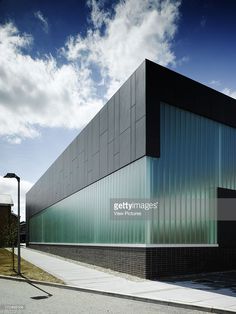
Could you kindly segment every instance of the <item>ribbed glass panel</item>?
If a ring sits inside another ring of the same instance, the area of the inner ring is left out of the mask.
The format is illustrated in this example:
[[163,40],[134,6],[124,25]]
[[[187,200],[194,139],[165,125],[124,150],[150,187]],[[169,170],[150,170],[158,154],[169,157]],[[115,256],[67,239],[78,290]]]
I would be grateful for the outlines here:
[[149,186],[146,182],[146,158],[144,157],[91,185],[41,212],[30,219],[30,242],[37,242],[78,243],[147,243],[150,234],[149,227],[145,221],[139,220],[112,220],[110,217],[110,198],[137,199],[150,197],[148,190]]
[[232,128],[208,119],[166,104],[161,104],[161,117],[160,121],[161,139],[161,154],[160,158],[148,158],[150,172],[151,190],[151,195],[159,200],[159,209],[153,221],[151,239],[151,243],[200,243],[213,244],[217,243],[217,222],[208,218],[212,217],[216,217],[216,210],[217,186],[234,189],[236,188],[236,130]]
[[222,148],[221,161],[221,183],[222,187],[231,189],[235,189],[236,185],[236,130],[228,127],[222,127],[221,130],[221,144]]

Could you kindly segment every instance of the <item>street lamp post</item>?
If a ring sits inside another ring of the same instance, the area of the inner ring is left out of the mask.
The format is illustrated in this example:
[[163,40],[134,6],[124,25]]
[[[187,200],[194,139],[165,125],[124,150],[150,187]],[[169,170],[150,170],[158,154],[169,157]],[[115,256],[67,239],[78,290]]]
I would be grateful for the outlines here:
[[17,243],[18,249],[18,270],[17,274],[20,275],[21,273],[21,265],[20,260],[21,262],[20,249],[20,177],[19,177],[14,173],[8,173],[3,177],[6,178],[15,178],[17,180],[18,184],[18,221],[17,219],[18,231]]

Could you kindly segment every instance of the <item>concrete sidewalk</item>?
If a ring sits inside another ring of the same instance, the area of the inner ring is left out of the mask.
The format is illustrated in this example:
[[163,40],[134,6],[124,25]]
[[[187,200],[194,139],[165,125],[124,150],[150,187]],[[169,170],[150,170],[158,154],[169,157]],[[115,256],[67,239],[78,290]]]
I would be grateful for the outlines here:
[[141,297],[147,299],[160,301],[169,304],[173,303],[204,308],[214,312],[214,309],[225,311],[229,311],[236,312],[236,295],[232,292],[225,289],[217,290],[217,293],[212,290],[207,289],[206,286],[199,284],[196,289],[187,281],[172,284],[158,281],[143,280],[135,277],[133,278],[122,274],[118,275],[95,269],[91,265],[87,267],[72,261],[71,262],[62,258],[31,249],[27,248],[22,248],[22,257],[26,260],[61,279],[68,285],[91,290],[121,294],[126,296]]

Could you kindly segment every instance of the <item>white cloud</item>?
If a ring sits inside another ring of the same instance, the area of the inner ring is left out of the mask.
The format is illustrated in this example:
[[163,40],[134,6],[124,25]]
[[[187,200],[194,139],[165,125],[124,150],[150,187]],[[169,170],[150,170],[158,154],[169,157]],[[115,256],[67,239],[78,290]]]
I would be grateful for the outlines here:
[[39,127],[55,127],[74,128],[78,129],[86,125],[103,104],[139,65],[146,57],[163,65],[176,64],[176,59],[171,44],[177,29],[177,22],[179,14],[179,1],[143,0],[128,0],[119,2],[111,12],[104,12],[101,2],[90,0],[89,4],[91,8],[90,27],[85,37],[77,36],[68,38],[67,42],[61,50],[67,59],[65,64],[59,65],[55,57],[48,55],[33,57],[26,51],[33,42],[32,36],[20,33],[14,24],[10,23],[0,26],[0,136],[4,137],[10,143],[19,144],[22,139],[40,136]]
[[6,141],[7,139],[8,143],[13,144],[21,144],[21,138],[16,136],[6,136]]
[[[17,184],[17,180],[15,179],[7,179],[0,176],[0,194],[10,194],[12,197],[14,205],[13,210],[13,212],[17,214],[17,210],[18,194],[17,196],[18,191]],[[25,195],[30,188],[32,187],[32,183],[24,180],[21,180],[20,185],[20,199],[21,217],[21,221],[25,220]]]
[[34,16],[41,22],[42,26],[43,29],[45,33],[48,33],[49,29],[48,23],[47,20],[40,11],[38,11],[34,13]]
[[104,24],[109,21],[110,14],[108,13],[110,12],[104,12],[101,8],[103,3],[101,1],[97,0],[88,0],[87,3],[91,10],[91,16],[89,20],[92,22],[95,28],[99,28]]
[[222,83],[218,80],[213,80],[208,83],[211,85],[216,86],[220,86],[221,84]]
[[[85,39],[79,35],[69,38],[63,51],[69,61],[73,61],[77,60],[91,67],[95,65],[99,68],[102,81],[106,86],[107,92],[106,96],[110,97],[121,84],[138,66],[145,58],[155,61],[163,65],[175,64],[175,56],[171,48],[171,42],[177,30],[177,21],[179,14],[178,8],[181,2],[168,0],[166,1],[154,0],[150,1],[146,0],[139,1],[135,0],[122,1],[115,6],[113,15],[111,16],[101,10],[94,0],[89,2],[92,9],[92,22],[94,27],[89,30]],[[101,30],[101,21],[103,21],[106,30]]]
[[183,56],[183,57],[179,59],[174,63],[174,67],[178,67],[177,66],[179,67],[186,63],[188,63],[190,61],[190,57],[188,56]]
[[231,97],[236,99],[236,91],[234,91],[228,88],[224,88],[222,91],[222,93],[223,93]]
[[59,66],[54,58],[50,56],[46,56],[43,58],[33,58],[29,55],[22,52],[22,48],[27,47],[32,41],[31,37],[24,34],[20,34],[15,26],[11,23],[0,27],[0,113],[0,136],[4,136],[10,143],[19,143],[21,139],[39,137],[39,132],[36,126],[50,127],[80,128],[86,124],[101,107],[102,101],[96,97],[94,83],[90,74],[90,70],[83,66],[79,66],[72,63]]

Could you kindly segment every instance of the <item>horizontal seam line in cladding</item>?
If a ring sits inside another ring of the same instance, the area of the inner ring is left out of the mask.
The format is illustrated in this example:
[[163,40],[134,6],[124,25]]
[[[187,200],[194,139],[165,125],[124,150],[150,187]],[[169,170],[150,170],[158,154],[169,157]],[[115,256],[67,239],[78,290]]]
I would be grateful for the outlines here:
[[29,244],[46,245],[68,246],[93,246],[112,247],[124,247],[151,248],[162,248],[187,247],[217,247],[220,245],[216,244],[167,244],[142,244],[116,243],[66,243],[46,242],[29,242]]
[[[29,217],[30,218],[38,214],[44,210],[48,209],[47,208],[52,206],[69,197],[80,191],[81,191],[91,185],[96,183],[97,182],[114,173],[131,164],[139,160],[144,157],[151,157],[147,155],[146,156],[146,152],[145,154],[136,159],[125,165],[104,176],[93,182],[92,182],[80,189],[75,191],[72,193],[66,196],[61,199],[57,200],[56,202],[51,204],[34,214]],[[27,196],[27,193],[26,194]]]

